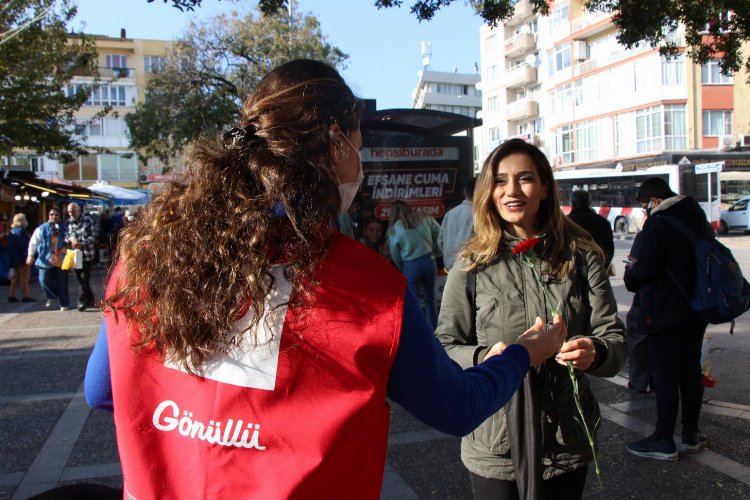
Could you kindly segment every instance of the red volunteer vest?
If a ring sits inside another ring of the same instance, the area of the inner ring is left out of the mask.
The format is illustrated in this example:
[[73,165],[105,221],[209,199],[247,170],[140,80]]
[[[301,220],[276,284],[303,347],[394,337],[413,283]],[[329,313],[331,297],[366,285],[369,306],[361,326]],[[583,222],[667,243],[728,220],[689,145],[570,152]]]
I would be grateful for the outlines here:
[[378,498],[381,489],[389,428],[389,408],[386,402],[387,382],[401,332],[405,279],[381,257],[345,236],[338,236],[322,267],[316,309],[300,320],[290,308],[277,322],[274,338],[280,339],[276,352],[266,347],[246,349],[259,358],[244,366],[229,360],[202,379],[161,363],[153,356],[136,354],[130,349],[125,321],[106,315],[117,437],[126,493],[137,499],[324,498]]

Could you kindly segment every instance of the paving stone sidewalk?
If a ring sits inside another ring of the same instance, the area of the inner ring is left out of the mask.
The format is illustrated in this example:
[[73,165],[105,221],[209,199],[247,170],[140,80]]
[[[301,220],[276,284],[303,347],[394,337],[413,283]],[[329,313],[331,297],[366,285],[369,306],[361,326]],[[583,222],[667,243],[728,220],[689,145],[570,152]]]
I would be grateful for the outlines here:
[[[0,499],[24,499],[57,486],[78,483],[97,484],[120,487],[122,480],[112,418],[109,413],[89,410],[83,399],[82,386],[86,363],[101,323],[100,311],[71,311],[45,310],[43,295],[37,282],[31,289],[38,301],[33,303],[7,303],[7,287],[0,294]],[[627,390],[624,370],[620,376],[608,380],[592,379],[604,420],[597,438],[602,469],[602,487],[598,485],[595,475],[590,471],[584,498],[681,498],[685,499],[750,498],[750,408],[745,400],[739,402],[711,400],[705,404],[701,418],[703,432],[709,436],[709,448],[676,462],[660,462],[638,458],[627,454],[624,444],[652,432],[655,415],[654,399]],[[394,405],[382,499],[440,498],[459,499],[471,498],[468,476],[459,459],[460,439],[443,435],[425,426],[398,407]],[[105,268],[99,267],[94,274],[95,291],[99,296]],[[746,384],[745,380],[734,380],[725,372],[720,384]],[[79,292],[75,277],[71,272],[70,287],[71,297],[77,297]],[[739,356],[748,354],[731,351],[726,355]]]

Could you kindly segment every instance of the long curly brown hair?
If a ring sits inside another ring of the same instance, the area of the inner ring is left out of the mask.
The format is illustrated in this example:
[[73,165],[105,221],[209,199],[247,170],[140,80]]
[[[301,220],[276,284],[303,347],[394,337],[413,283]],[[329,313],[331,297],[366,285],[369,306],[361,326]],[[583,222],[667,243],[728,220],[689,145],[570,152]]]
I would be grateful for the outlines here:
[[[135,350],[153,346],[160,355],[196,374],[204,361],[219,348],[225,334],[244,335],[255,331],[264,313],[264,299],[272,283],[269,267],[283,262],[292,290],[289,306],[308,310],[314,302],[313,290],[319,282],[315,272],[331,247],[340,200],[331,151],[343,152],[338,130],[347,135],[359,127],[361,104],[336,70],[323,63],[310,60],[295,60],[270,71],[244,103],[240,125],[248,133],[240,149],[223,148],[219,142],[195,144],[187,153],[185,172],[170,182],[123,232],[118,242],[119,268],[113,292],[106,298],[106,306],[139,327],[132,346]],[[255,317],[247,331],[233,332],[235,323],[250,305]]]
[[476,184],[473,201],[474,235],[468,240],[460,255],[470,261],[467,271],[495,260],[500,254],[505,228],[505,223],[498,213],[493,200],[493,192],[495,188],[495,173],[501,161],[512,154],[523,154],[529,157],[536,167],[541,183],[547,186],[547,197],[540,203],[536,224],[540,234],[544,234],[544,249],[542,257],[548,267],[550,273],[559,277],[566,276],[571,272],[575,256],[579,250],[596,252],[603,260],[604,254],[586,231],[566,217],[560,207],[559,189],[554,178],[552,169],[545,155],[536,147],[520,139],[510,139],[491,152],[484,164]]

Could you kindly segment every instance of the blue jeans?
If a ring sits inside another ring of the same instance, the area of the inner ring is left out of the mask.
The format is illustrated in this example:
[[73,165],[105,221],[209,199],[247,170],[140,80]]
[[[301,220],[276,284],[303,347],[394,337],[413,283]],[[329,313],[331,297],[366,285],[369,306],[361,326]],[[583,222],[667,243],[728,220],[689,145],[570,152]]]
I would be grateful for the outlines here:
[[39,268],[39,281],[48,299],[57,299],[59,303],[60,307],[70,307],[68,288],[68,271],[63,271],[58,267],[53,267],[51,268]]
[[407,279],[409,287],[416,297],[420,298],[420,286],[422,289],[422,298],[423,308],[428,321],[434,330],[437,325],[437,310],[435,302],[435,279],[437,271],[436,264],[431,254],[427,254],[421,257],[403,262],[403,273]]

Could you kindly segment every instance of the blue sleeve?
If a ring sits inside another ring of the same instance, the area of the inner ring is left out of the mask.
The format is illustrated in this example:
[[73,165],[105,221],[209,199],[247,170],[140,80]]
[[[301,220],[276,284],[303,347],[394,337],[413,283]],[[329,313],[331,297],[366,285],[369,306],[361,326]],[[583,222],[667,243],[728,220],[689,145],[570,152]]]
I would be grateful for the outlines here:
[[108,351],[106,328],[106,324],[103,320],[98,338],[88,362],[84,382],[84,391],[87,404],[92,408],[113,411],[113,406],[112,389]]
[[508,402],[520,385],[530,366],[530,358],[526,348],[516,344],[510,345],[501,355],[493,357],[477,366],[464,370],[455,362],[449,358],[442,346],[434,336],[432,329],[428,324],[416,297],[407,288],[404,306],[403,323],[399,346],[390,375],[388,386],[388,397],[428,425],[442,432],[462,436],[469,433]]

